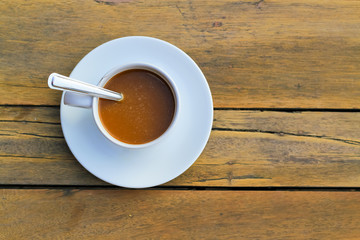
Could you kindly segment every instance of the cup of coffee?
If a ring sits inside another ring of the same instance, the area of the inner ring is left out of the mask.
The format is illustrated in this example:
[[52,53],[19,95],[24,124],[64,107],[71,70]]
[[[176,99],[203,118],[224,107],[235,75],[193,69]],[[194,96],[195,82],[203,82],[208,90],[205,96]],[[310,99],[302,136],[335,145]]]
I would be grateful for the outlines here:
[[124,98],[120,101],[116,101],[83,95],[69,91],[65,92],[64,99],[64,104],[76,107],[80,107],[91,108],[96,125],[102,134],[113,143],[119,146],[129,148],[140,148],[147,147],[161,141],[165,137],[170,134],[177,121],[180,107],[180,102],[179,93],[175,84],[171,77],[164,71],[158,67],[147,63],[133,63],[113,68],[102,77],[97,85],[106,89],[122,93]]

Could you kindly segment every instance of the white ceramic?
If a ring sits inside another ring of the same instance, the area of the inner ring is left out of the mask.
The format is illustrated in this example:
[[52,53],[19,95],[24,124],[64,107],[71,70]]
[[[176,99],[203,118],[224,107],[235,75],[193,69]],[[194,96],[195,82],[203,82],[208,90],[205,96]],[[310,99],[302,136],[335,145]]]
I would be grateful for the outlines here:
[[[164,41],[154,38],[137,36],[116,39],[103,44],[88,53],[75,67],[70,77],[96,85],[103,76],[113,68],[131,63],[147,63],[157,67],[167,73],[175,83],[181,99],[181,106],[179,110],[176,124],[172,127],[172,132],[156,144],[145,148],[137,149],[124,148],[111,143],[100,131],[96,125],[91,109],[73,107],[64,104],[64,93],[61,102],[61,122],[64,135],[70,149],[78,161],[92,174],[105,181],[118,186],[133,188],[142,188],[156,186],[167,182],[177,177],[189,168],[196,160],[204,149],[210,135],[213,117],[213,107],[210,89],[202,72],[193,60],[178,48]],[[91,105],[92,98],[88,98],[87,103]]]
[[[147,63],[136,63],[129,63],[122,65],[116,67],[107,72],[100,80],[97,85],[99,87],[103,87],[111,78],[119,73],[127,70],[136,69],[141,69],[150,71],[161,77],[168,84],[172,91],[174,97],[175,103],[175,110],[173,118],[169,126],[165,132],[159,137],[147,143],[141,144],[131,144],[120,141],[112,136],[105,128],[102,123],[100,119],[98,108],[99,104],[98,105],[99,99],[98,97],[93,97],[90,104],[87,102],[90,95],[79,94],[69,91],[64,94],[64,103],[71,106],[80,107],[91,108],[93,113],[93,117],[98,128],[103,135],[113,143],[121,147],[137,149],[151,146],[160,142],[170,134],[176,124],[177,120],[181,107],[180,95],[178,91],[175,83],[169,75],[165,71],[158,67],[154,65]],[[50,75],[49,79],[52,80],[51,75]]]

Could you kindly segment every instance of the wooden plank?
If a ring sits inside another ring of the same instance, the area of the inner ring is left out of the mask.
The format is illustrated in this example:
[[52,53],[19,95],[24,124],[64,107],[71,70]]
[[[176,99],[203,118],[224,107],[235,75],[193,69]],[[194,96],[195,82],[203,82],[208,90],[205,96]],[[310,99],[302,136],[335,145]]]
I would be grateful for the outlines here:
[[206,191],[156,190],[51,190],[45,189],[29,190],[2,189],[0,203],[0,224],[1,228],[0,239],[116,239],[272,239],[358,239],[360,232],[360,212],[355,210],[360,208],[360,192],[294,192]]
[[213,93],[214,107],[259,108],[359,108],[360,96],[360,27],[360,1],[318,1],[313,0],[299,1],[288,0],[284,1],[236,1],[232,0],[218,1],[128,1],[103,0],[95,1],[84,0],[71,2],[67,1],[38,0],[34,1],[7,0],[1,2],[0,55],[0,104],[59,105],[60,93],[48,89],[46,82],[47,76],[54,71],[67,75],[87,52],[99,45],[114,38],[132,35],[143,35],[156,37],[171,42],[185,51],[199,64],[208,80]]
[[[215,115],[214,128],[209,141],[203,153],[193,166],[181,176],[166,184],[170,186],[338,186],[359,187],[360,179],[360,112],[298,112],[294,113],[249,111],[230,111],[216,110]],[[108,185],[90,174],[76,161],[70,152],[63,138],[59,121],[59,110],[54,107],[0,107],[0,184],[7,184]]]
[[[345,141],[350,140],[359,140],[360,130],[360,112],[316,112],[318,111],[303,112],[299,111],[295,112],[263,111],[215,110],[214,117],[213,128],[217,130],[247,131],[262,132],[272,132],[280,134],[301,135],[307,135],[317,137],[330,138],[339,138]],[[16,107],[6,106],[0,106],[0,122],[16,122],[25,124],[27,123],[45,124],[55,125],[60,123],[60,117],[59,108],[55,107],[28,107],[20,106]],[[34,128],[34,131],[41,130],[41,128]],[[62,136],[59,131],[55,136]],[[20,124],[19,128],[22,128]]]
[[284,135],[305,136],[329,139],[337,139],[351,142],[351,140],[358,141],[360,136],[360,112],[354,112],[350,113],[342,112],[319,112],[315,111],[305,112],[288,112],[266,111],[245,111],[228,110],[224,111],[214,111],[214,119],[213,128],[217,130],[248,131],[279,134],[279,135]]

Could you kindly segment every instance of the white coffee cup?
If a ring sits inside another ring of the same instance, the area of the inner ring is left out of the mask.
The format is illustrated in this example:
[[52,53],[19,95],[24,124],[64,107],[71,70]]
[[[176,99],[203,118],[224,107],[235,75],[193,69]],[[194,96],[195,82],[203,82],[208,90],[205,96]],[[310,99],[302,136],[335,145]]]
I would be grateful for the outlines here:
[[103,76],[99,81],[97,85],[102,87],[114,76],[120,73],[128,70],[137,69],[147,70],[161,77],[168,85],[172,91],[175,103],[175,109],[172,120],[169,126],[165,132],[159,137],[149,142],[142,144],[132,144],[123,142],[117,139],[110,134],[103,125],[100,119],[98,105],[99,107],[99,98],[77,93],[70,91],[66,91],[64,95],[64,104],[69,106],[87,108],[92,110],[92,114],[96,124],[101,133],[111,142],[121,147],[136,149],[147,147],[162,141],[167,135],[171,134],[172,131],[177,121],[181,104],[180,103],[180,96],[175,83],[169,75],[163,70],[156,66],[146,63],[132,63],[125,65],[116,67],[112,69]]

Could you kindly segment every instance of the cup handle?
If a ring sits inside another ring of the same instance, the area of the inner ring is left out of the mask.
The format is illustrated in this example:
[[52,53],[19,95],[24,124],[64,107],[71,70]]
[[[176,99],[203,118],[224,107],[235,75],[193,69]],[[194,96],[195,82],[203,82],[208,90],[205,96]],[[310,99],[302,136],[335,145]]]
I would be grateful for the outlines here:
[[75,107],[90,108],[92,107],[93,99],[93,97],[88,95],[77,93],[69,91],[65,91],[63,100],[65,105],[73,106]]

